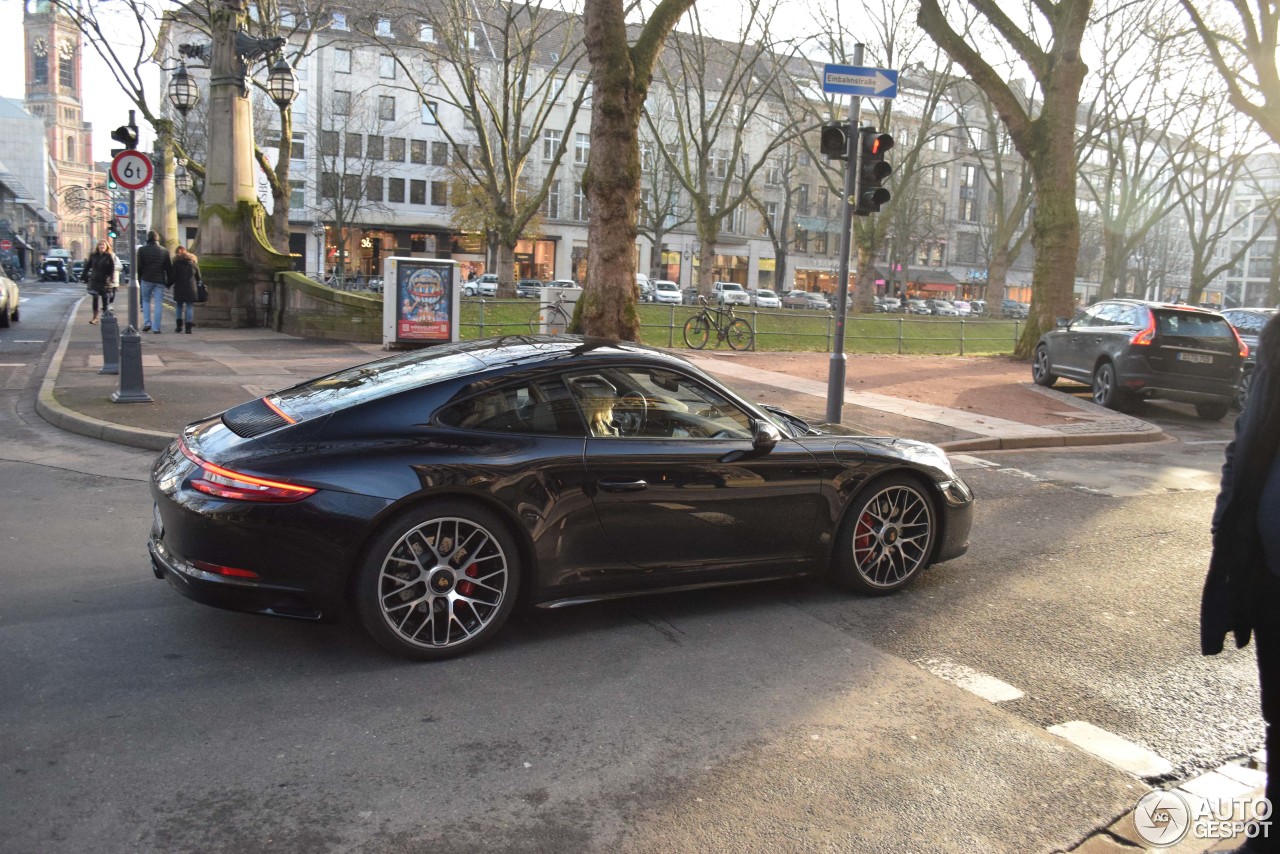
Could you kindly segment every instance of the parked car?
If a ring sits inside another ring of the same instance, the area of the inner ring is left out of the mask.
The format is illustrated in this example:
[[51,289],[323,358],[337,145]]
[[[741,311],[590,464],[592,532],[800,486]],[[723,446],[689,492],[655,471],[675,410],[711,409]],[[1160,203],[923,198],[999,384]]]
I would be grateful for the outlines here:
[[679,287],[676,282],[668,280],[653,280],[654,292],[653,296],[655,302],[666,304],[681,304],[682,300],[682,295]]
[[757,289],[751,292],[751,304],[760,308],[781,308],[781,299],[776,292],[770,289]]
[[20,295],[18,283],[6,276],[0,276],[0,328],[8,328],[12,322],[17,322],[20,318]]
[[1164,399],[1193,403],[1199,417],[1215,421],[1226,415],[1235,399],[1242,366],[1247,350],[1239,335],[1221,314],[1189,306],[1124,299],[1102,301],[1081,310],[1070,320],[1042,336],[1035,351],[1032,372],[1035,383],[1049,387],[1060,377],[1091,385],[1095,403],[1122,411],[1136,399]]
[[972,308],[970,302],[963,300],[950,300],[951,304],[956,310],[960,317],[967,317],[972,315]]
[[959,312],[950,301],[943,299],[926,299],[931,315],[942,316],[955,317],[959,316]]
[[651,280],[646,276],[638,273],[636,277],[639,294],[638,300],[642,302],[654,302],[654,286]]
[[528,298],[539,299],[543,288],[543,281],[536,279],[522,279],[517,282],[516,289],[516,296],[519,298]]
[[498,285],[497,273],[484,273],[476,279],[463,283],[463,295],[470,297],[476,296],[487,297],[496,297]]
[[572,280],[553,280],[546,283],[546,287],[551,288],[574,289],[580,288],[578,284]]
[[722,305],[750,305],[750,296],[742,285],[732,282],[722,282],[718,281],[713,284],[711,297],[710,301]]
[[70,271],[71,281],[81,281],[83,274],[84,266],[85,262],[82,260],[78,260],[71,263]]
[[929,566],[967,551],[974,495],[940,448],[914,440],[860,436],[838,425],[813,426],[784,411],[755,404],[674,355],[643,346],[563,336],[518,336],[456,343],[396,354],[279,391],[191,424],[160,454],[150,472],[154,514],[148,544],[154,574],[197,602],[235,610],[307,618],[352,615],[387,650],[413,659],[441,659],[471,651],[494,638],[519,602],[546,608],[601,598],[783,577],[830,574],[841,586],[875,595],[902,589]]
[[901,310],[901,302],[897,297],[891,296],[880,296],[876,298],[876,311],[884,313],[895,313]]
[[786,308],[829,311],[832,305],[823,294],[815,292],[809,292],[801,290],[793,290],[781,299],[782,306]]
[[1018,319],[1027,319],[1029,311],[1029,304],[1020,303],[1011,299],[1003,299],[1001,303],[1001,315],[1007,318]]
[[1223,315],[1236,331],[1249,350],[1242,367],[1242,372],[1237,391],[1236,406],[1242,409],[1247,401],[1253,373],[1256,363],[1256,349],[1258,345],[1258,339],[1263,327],[1278,310],[1274,308],[1238,308],[1221,311]]
[[986,316],[988,312],[986,300],[977,299],[970,301],[971,314],[974,316]]
[[67,262],[61,258],[47,258],[41,263],[40,274],[41,281],[45,282],[56,281],[65,282],[70,281]]
[[932,308],[927,300],[915,298],[907,299],[906,308],[906,312],[915,315],[930,315],[932,312]]
[[694,305],[698,303],[699,289],[695,286],[689,286],[682,290],[682,302],[686,305]]

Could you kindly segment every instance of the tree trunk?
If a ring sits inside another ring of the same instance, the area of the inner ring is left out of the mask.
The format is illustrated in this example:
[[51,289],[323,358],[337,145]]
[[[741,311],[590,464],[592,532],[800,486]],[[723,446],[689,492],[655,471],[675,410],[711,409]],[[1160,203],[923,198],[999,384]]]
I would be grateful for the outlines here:
[[575,320],[584,334],[618,340],[638,341],[641,335],[636,304],[636,219],[639,206],[641,169],[638,132],[648,80],[638,80],[626,36],[626,24],[621,1],[603,2],[587,2],[584,12],[585,39],[592,68],[593,101],[589,163],[583,181],[590,209],[588,237],[588,279]]
[[[1071,317],[1073,313],[1074,274],[1079,248],[1079,221],[1076,202],[1074,156],[1070,150],[1072,135],[1069,131],[1063,135],[1068,151],[1054,154],[1044,151],[1040,157],[1031,160],[1036,172],[1037,204],[1033,221],[1032,242],[1035,249],[1034,284],[1030,313],[1022,335],[1015,350],[1015,356],[1029,359],[1043,333],[1055,327],[1055,317]],[[1056,145],[1051,141],[1045,148],[1052,148]]]
[[514,282],[515,250],[515,243],[504,240],[499,243],[497,253],[497,266],[498,286],[496,294],[498,298],[507,299],[515,298],[516,294]]
[[1005,251],[996,250],[992,254],[988,264],[985,296],[988,304],[988,312],[992,314],[996,313],[1000,306],[991,304],[998,300],[1003,301],[1006,288],[1008,271],[1011,265],[1011,260]]
[[698,278],[696,282],[700,295],[710,297],[715,279],[715,245],[718,234],[718,221],[710,223],[699,217],[698,230],[700,245],[700,265]]
[[1102,273],[1098,299],[1109,299],[1124,292],[1124,277],[1127,258],[1122,247],[1124,236],[1116,232],[1114,228],[1104,226]]
[[272,212],[267,221],[267,230],[273,246],[279,253],[290,255],[290,238],[289,219],[291,195],[290,176],[290,161],[292,146],[292,123],[291,108],[280,110],[280,120],[281,126],[280,145],[273,173],[268,177],[273,201]]

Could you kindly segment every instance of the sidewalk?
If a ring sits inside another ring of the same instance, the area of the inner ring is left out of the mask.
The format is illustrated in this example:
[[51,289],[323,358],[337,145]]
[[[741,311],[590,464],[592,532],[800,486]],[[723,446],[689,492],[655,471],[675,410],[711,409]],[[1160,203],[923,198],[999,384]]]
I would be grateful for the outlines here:
[[[44,419],[65,430],[126,445],[160,450],[187,424],[249,400],[317,376],[384,356],[381,346],[300,339],[263,329],[203,329],[197,322],[194,334],[175,334],[172,307],[166,306],[163,334],[142,334],[144,385],[152,403],[115,403],[110,398],[120,382],[117,375],[102,375],[101,326],[89,325],[90,309],[84,300],[68,322],[43,384],[37,406]],[[1079,396],[1035,387],[1026,364],[1002,357],[957,357],[850,355],[847,360],[843,424],[874,435],[894,435],[931,442],[956,451],[987,450],[1149,441],[1165,438],[1158,426],[1096,406]],[[825,421],[829,354],[726,353],[675,351],[752,400],[780,405],[811,421]]]

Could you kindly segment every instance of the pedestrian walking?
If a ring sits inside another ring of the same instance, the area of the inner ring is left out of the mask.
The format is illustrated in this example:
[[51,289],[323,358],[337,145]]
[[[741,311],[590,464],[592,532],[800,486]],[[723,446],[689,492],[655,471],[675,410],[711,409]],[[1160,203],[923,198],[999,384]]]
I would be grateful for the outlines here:
[[116,276],[116,260],[108,242],[104,240],[100,240],[86,262],[82,274],[82,279],[92,297],[93,314],[89,324],[99,324],[100,313],[109,313],[111,300],[114,290],[112,283]]
[[149,331],[159,335],[162,331],[162,313],[164,293],[170,285],[172,262],[169,252],[160,242],[158,231],[152,230],[147,233],[147,242],[137,253],[138,269],[136,275],[140,283],[143,332]]
[[176,332],[182,332],[191,333],[193,328],[193,308],[198,299],[198,288],[202,281],[197,257],[183,246],[179,246],[172,261],[170,279],[173,289],[173,296],[176,307]]
[[[1201,647],[1205,656],[1222,652],[1226,636],[1232,633],[1237,647],[1245,646],[1253,635],[1260,682],[1261,709],[1266,729],[1267,766],[1266,797],[1274,809],[1280,797],[1280,453],[1280,314],[1269,321],[1259,336],[1254,375],[1245,409],[1236,420],[1234,440],[1226,447],[1221,486],[1212,520],[1213,549],[1201,603]],[[1248,840],[1240,852],[1280,852],[1280,829],[1273,824],[1269,834]]]

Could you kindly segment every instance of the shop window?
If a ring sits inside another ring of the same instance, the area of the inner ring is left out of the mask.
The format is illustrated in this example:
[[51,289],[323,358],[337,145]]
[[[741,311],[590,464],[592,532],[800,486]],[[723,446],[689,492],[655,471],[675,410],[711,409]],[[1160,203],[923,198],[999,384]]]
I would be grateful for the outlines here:
[[426,184],[425,180],[419,179],[412,179],[410,183],[410,204],[426,205]]

